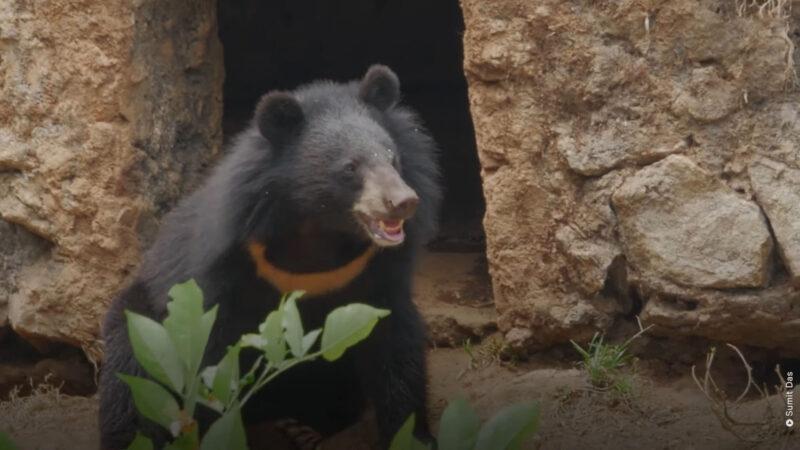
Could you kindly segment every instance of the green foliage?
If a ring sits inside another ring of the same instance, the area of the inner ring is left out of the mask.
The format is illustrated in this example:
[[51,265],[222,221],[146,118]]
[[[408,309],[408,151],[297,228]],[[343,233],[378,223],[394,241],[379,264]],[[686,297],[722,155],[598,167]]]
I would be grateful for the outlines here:
[[129,338],[136,358],[144,369],[157,381],[168,386],[175,392],[182,392],[184,385],[184,371],[180,364],[180,360],[175,346],[166,329],[158,323],[147,317],[126,311]]
[[224,412],[221,418],[214,422],[203,438],[200,450],[243,450],[247,449],[245,431],[242,420],[239,406],[236,404]]
[[465,399],[461,398],[457,398],[448,405],[441,416],[438,438],[439,450],[448,450],[469,449],[474,447],[480,430],[480,419]]
[[[126,310],[127,325],[134,356],[152,379],[122,374],[117,375],[130,387],[136,408],[145,417],[169,431],[174,439],[165,449],[172,450],[215,450],[219,449],[242,450],[248,448],[240,410],[248,400],[274,378],[295,365],[322,357],[330,362],[338,359],[348,349],[368,336],[379,319],[387,316],[390,312],[363,304],[353,304],[336,309],[330,313],[323,328],[305,333],[296,302],[304,293],[296,292],[284,296],[277,310],[271,312],[259,327],[257,334],[247,334],[230,347],[217,365],[199,370],[216,316],[217,306],[204,312],[202,292],[194,280],[174,286],[169,293],[171,300],[167,306],[168,314],[162,325],[146,317]],[[200,440],[194,414],[198,402],[221,415]],[[239,356],[243,349],[254,349],[261,353],[254,364],[243,376],[240,371]],[[153,442],[138,433],[128,450],[151,450]],[[311,351],[321,334],[323,338],[318,350]]]
[[143,435],[141,433],[137,433],[132,443],[128,448],[128,450],[153,450],[153,445],[151,441]]
[[163,324],[175,346],[186,373],[195,374],[199,369],[217,312],[217,305],[204,314],[203,307],[203,295],[196,283],[192,281],[186,283],[173,286],[168,295],[174,300],[167,304],[168,315]]
[[[169,431],[173,437],[165,450],[246,450],[247,446],[241,411],[248,400],[277,376],[298,364],[320,358],[333,362],[370,334],[379,320],[387,316],[390,311],[356,303],[335,309],[327,317],[323,328],[305,332],[297,305],[302,292],[289,293],[258,327],[258,333],[246,334],[234,345],[230,346],[218,364],[199,370],[216,316],[216,306],[204,312],[202,293],[194,280],[171,288],[167,316],[162,325],[146,317],[126,311],[128,330],[135,357],[153,380],[124,374],[117,374],[130,388],[136,409],[145,417]],[[457,399],[448,405],[442,417],[438,439],[440,450],[515,450],[538,428],[538,406],[532,402],[513,405],[501,411],[482,426],[476,413],[464,399]],[[391,450],[427,450],[427,446],[413,437],[414,414],[403,425],[392,441]],[[200,440],[194,414],[198,402],[221,415]],[[241,374],[239,354],[248,349],[261,353],[252,367]],[[128,450],[153,450],[152,441],[138,433]],[[0,433],[0,450],[14,447],[3,447],[7,440]],[[319,340],[318,350],[311,351]]]
[[390,446],[390,450],[427,450],[428,447],[413,437],[413,432],[415,421],[415,415],[413,414],[407,418],[407,419],[395,435]]
[[531,403],[519,403],[505,408],[492,417],[481,429],[474,450],[519,450],[526,437],[535,432],[538,427],[539,413],[538,405]]
[[127,375],[119,374],[118,376],[130,387],[132,394],[134,403],[137,409],[143,416],[169,430],[175,421],[179,419],[180,415],[180,407],[177,402],[167,390],[159,384],[148,379]]
[[[18,448],[7,434],[1,431],[0,432],[0,450],[18,450]],[[148,450],[145,448],[140,449],[133,449],[136,450]]]
[[570,341],[573,346],[582,358],[582,365],[586,370],[592,385],[599,389],[610,389],[625,396],[633,392],[633,383],[630,377],[623,373],[622,369],[630,363],[631,356],[628,352],[630,344],[648,330],[650,326],[641,330],[622,344],[606,344],[602,335],[595,333],[585,349],[574,341]]
[[366,338],[371,332],[379,319],[389,315],[389,310],[373,310],[365,308],[359,304],[352,304],[335,310],[327,316],[322,336],[322,356],[329,361],[333,361],[339,358],[347,348]]
[[[523,442],[538,429],[539,409],[537,403],[519,403],[503,409],[481,426],[478,416],[466,400],[457,398],[447,406],[441,418],[437,442],[439,450],[519,450]],[[395,436],[389,450],[423,450],[429,448],[413,437],[414,414],[407,419]]]

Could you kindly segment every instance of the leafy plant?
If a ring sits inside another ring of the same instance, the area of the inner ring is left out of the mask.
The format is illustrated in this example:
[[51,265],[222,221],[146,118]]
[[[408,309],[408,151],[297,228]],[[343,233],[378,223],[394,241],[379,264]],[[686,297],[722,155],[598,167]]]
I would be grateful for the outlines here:
[[[235,345],[230,346],[220,362],[201,371],[200,367],[217,312],[216,306],[207,311],[203,311],[203,295],[196,283],[192,280],[175,286],[169,292],[168,314],[163,324],[126,310],[128,331],[135,358],[152,379],[123,374],[117,374],[130,388],[135,406],[142,415],[170,432],[174,440],[164,448],[168,450],[239,450],[248,448],[240,411],[253,395],[282,373],[299,364],[320,358],[330,361],[338,359],[349,348],[367,337],[379,319],[388,315],[390,311],[356,303],[335,309],[327,317],[323,328],[305,333],[296,302],[304,293],[298,291],[283,296],[277,310],[271,312],[258,328],[258,333],[244,335]],[[220,415],[200,440],[195,413],[198,403],[215,411]],[[247,347],[261,352],[251,368],[242,374],[239,365],[239,353]],[[128,450],[152,450],[153,445],[149,438],[138,433]],[[317,341],[321,341],[316,351],[311,351]]]
[[[476,413],[466,400],[459,398],[449,403],[441,418],[437,440],[438,450],[519,450],[524,440],[537,431],[539,420],[539,409],[537,404],[529,402],[512,405],[500,411],[482,426]],[[413,437],[413,432],[415,416],[411,415],[397,433],[391,443],[390,450],[426,450],[430,448]]]

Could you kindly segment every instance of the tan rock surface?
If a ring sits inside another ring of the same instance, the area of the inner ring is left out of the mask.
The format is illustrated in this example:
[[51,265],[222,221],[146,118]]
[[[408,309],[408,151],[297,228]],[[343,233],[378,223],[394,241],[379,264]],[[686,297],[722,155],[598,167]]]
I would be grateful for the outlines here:
[[766,222],[756,204],[743,199],[716,177],[700,168],[688,158],[680,155],[674,155],[640,170],[626,180],[612,196],[613,205],[618,216],[621,239],[629,263],[646,277],[663,278],[684,286],[707,288],[764,287],[769,279],[770,261],[773,244]]
[[[769,268],[770,235],[753,199],[747,167],[762,154],[797,168],[800,157],[800,97],[792,85],[797,67],[791,53],[798,45],[790,30],[799,20],[785,8],[773,8],[767,13],[709,0],[586,2],[503,0],[494,1],[462,0],[465,20],[465,65],[487,204],[484,225],[499,326],[510,340],[538,345],[562,342],[608,324],[627,301],[622,290],[640,290],[644,305],[657,290],[642,280],[674,279],[690,285],[720,288],[752,286],[752,298],[769,297],[767,282],[786,283]],[[642,228],[649,246],[660,232],[664,239],[687,238],[694,230],[693,252],[675,253],[670,261],[658,250],[643,260],[637,252],[613,265],[615,249],[622,248],[620,221],[642,219],[646,205],[636,214],[622,217],[609,206],[610,194],[642,167],[674,154],[684,155],[701,169],[712,196],[706,199],[706,219],[697,222],[688,206],[679,204],[687,195],[676,196],[673,210],[662,209],[652,231]],[[747,322],[733,324],[716,315],[698,329],[685,328],[687,333],[726,336],[747,331]],[[612,269],[620,287],[611,300],[601,287]],[[759,340],[769,346],[787,346],[788,338]],[[735,301],[733,293],[711,289],[715,297]],[[662,259],[657,265],[646,266],[651,255]],[[752,314],[759,314],[758,301],[749,302]],[[664,224],[685,225],[679,233]],[[795,339],[800,339],[796,329],[784,328]],[[743,239],[744,248],[732,248],[734,241]]]
[[800,292],[788,284],[784,284],[762,290],[742,290],[734,292],[724,292],[713,290],[688,289],[666,282],[655,282],[649,280],[645,282],[638,282],[648,300],[641,313],[641,319],[644,323],[657,325],[652,329],[653,334],[668,335],[698,335],[719,341],[742,345],[781,349],[786,355],[797,355],[797,337],[800,333],[800,314],[795,307],[800,300]]
[[[800,171],[800,96],[796,87],[799,9],[774,7],[765,12],[711,0],[584,2],[508,0],[461,0],[466,24],[464,59],[487,204],[485,223],[488,257],[499,327],[516,346],[543,346],[589,336],[607,326],[623,310],[622,290],[638,290],[646,311],[653,311],[671,290],[668,279],[683,283],[684,300],[736,305],[739,317],[775,314],[772,292],[796,293],[780,269],[767,267],[763,224],[753,219],[753,199],[777,225],[774,237],[788,271],[796,278],[793,208],[781,202],[795,194],[782,176],[767,174],[754,164],[764,158]],[[0,327],[7,314],[15,331],[35,342],[62,341],[85,348],[96,359],[98,322],[110,297],[130,274],[163,215],[216,154],[220,143],[222,60],[216,33],[216,2],[47,0],[0,3],[0,212]],[[746,238],[747,248],[725,253],[732,236],[712,235],[677,203],[664,223],[690,224],[707,234],[693,246],[724,262],[739,261],[734,272],[677,252],[700,266],[679,268],[678,258],[650,266],[626,250],[625,222],[644,213],[618,215],[609,197],[638,172],[676,153],[691,159],[725,200],[708,202],[708,214]],[[683,332],[719,338],[761,332],[785,335],[761,337],[758,342],[788,350],[788,341],[800,339],[790,315],[785,326],[771,320],[730,322],[721,308],[691,328],[691,316],[648,314],[666,326],[670,320]],[[748,303],[737,300],[742,293],[719,289],[747,286]],[[615,293],[605,290],[609,280],[619,285]]]
[[762,158],[751,165],[749,169],[750,178],[758,202],[763,209],[768,218],[776,239],[778,248],[784,263],[789,271],[795,284],[800,284],[800,170],[790,168],[786,165],[766,158]]
[[[49,0],[45,2],[0,2],[0,40],[3,46],[0,61],[0,218],[38,237],[49,249],[21,267],[11,267],[13,284],[6,292],[11,325],[16,332],[37,343],[55,340],[82,347],[95,359],[99,358],[98,325],[107,303],[137,263],[141,247],[149,238],[155,218],[177,197],[201,165],[217,152],[220,142],[219,121],[221,110],[221,50],[215,32],[215,3],[207,0],[191,7],[180,2],[79,1]],[[164,21],[162,17],[181,17],[180,21]],[[20,242],[8,234],[1,239]],[[9,233],[6,225],[0,233]]]

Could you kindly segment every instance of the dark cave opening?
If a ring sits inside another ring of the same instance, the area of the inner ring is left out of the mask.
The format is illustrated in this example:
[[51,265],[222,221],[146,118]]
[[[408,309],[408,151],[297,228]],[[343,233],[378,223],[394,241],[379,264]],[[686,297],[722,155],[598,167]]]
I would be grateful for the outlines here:
[[464,24],[458,1],[396,0],[362,0],[349,2],[307,1],[288,1],[227,0],[218,2],[219,35],[224,47],[225,80],[223,128],[226,138],[245,126],[259,97],[269,90],[293,88],[316,79],[343,81],[359,78],[371,64],[380,63],[390,66],[400,77],[405,102],[417,110],[441,149],[440,159],[445,193],[439,237],[431,244],[431,249],[450,251],[481,251],[485,248],[482,224],[484,205],[475,140],[462,64],[463,57],[462,38]]

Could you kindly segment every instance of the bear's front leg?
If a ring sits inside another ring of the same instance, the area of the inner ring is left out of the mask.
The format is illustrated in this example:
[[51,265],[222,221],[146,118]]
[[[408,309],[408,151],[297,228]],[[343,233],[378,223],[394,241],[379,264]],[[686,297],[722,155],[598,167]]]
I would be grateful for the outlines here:
[[434,442],[428,427],[427,408],[427,373],[425,357],[426,340],[424,326],[420,317],[409,296],[403,301],[392,302],[390,315],[379,322],[372,334],[357,351],[357,364],[363,388],[374,409],[382,448],[388,448],[394,435],[411,414],[415,414],[416,421],[414,435],[425,443]]

